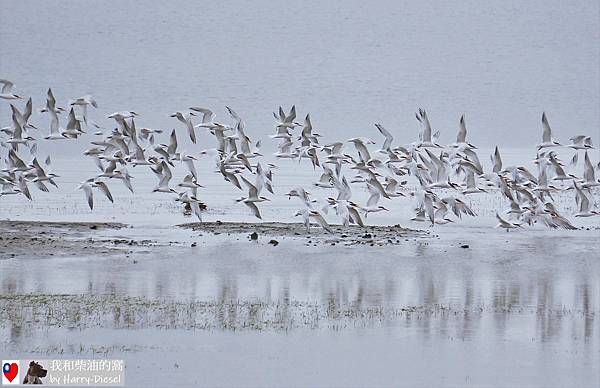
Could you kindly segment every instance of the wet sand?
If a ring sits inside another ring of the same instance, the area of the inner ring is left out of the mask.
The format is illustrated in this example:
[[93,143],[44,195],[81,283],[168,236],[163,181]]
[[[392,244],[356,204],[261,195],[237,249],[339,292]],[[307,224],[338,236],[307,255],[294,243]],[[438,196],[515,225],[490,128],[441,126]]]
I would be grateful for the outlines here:
[[[10,257],[27,257],[40,254],[51,256],[114,255],[122,253],[133,253],[132,249],[160,245],[184,244],[184,241],[172,241],[159,243],[158,240],[123,237],[123,230],[131,227],[122,223],[75,222],[0,221],[0,259]],[[291,223],[264,223],[258,224],[215,221],[203,223],[189,223],[177,225],[177,227],[194,231],[198,239],[209,240],[211,236],[226,235],[246,236],[250,240],[270,243],[276,246],[283,239],[303,239],[304,244],[309,245],[323,244],[334,245],[338,244],[347,245],[367,244],[372,246],[393,245],[410,238],[427,237],[429,232],[405,228],[398,225],[389,227],[371,226],[364,228],[353,226],[348,228],[332,225],[333,235],[313,225],[308,233],[303,225]]]

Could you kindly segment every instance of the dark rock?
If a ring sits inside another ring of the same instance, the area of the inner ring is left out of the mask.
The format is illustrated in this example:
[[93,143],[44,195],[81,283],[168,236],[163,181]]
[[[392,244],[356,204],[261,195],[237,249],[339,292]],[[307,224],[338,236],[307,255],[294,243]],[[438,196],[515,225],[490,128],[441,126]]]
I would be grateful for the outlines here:
[[464,244],[459,247],[465,249],[469,248],[469,245],[468,244]]
[[93,230],[98,229],[98,226],[96,225],[91,225],[90,228],[91,229]]
[[280,243],[277,240],[273,239],[269,241],[269,245],[270,244],[274,246],[276,246]]
[[258,239],[258,233],[256,232],[252,232],[254,233],[250,234],[250,239],[253,240],[253,241]]
[[191,247],[196,247],[197,245],[196,241],[195,243],[194,241],[191,245]]
[[372,235],[368,233],[365,233],[362,237],[366,239],[368,239],[372,238]]

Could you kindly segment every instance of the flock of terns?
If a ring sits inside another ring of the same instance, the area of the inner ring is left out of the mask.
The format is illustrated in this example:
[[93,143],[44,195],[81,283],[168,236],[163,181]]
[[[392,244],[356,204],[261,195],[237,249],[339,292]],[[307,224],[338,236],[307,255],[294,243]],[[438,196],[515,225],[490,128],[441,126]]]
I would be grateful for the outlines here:
[[[394,136],[379,123],[374,126],[383,139],[379,144],[369,138],[357,137],[343,141],[320,144],[321,135],[314,131],[309,113],[298,122],[295,105],[287,113],[281,107],[273,114],[275,119],[273,140],[278,142],[275,158],[304,161],[322,173],[310,190],[322,190],[328,194],[323,201],[316,201],[306,187],[296,187],[284,195],[299,199],[298,215],[308,231],[312,220],[331,233],[331,229],[325,217],[330,213],[339,217],[342,225],[363,225],[368,214],[389,210],[381,203],[401,197],[412,197],[416,203],[412,220],[428,222],[432,225],[453,222],[465,216],[477,216],[464,198],[493,190],[501,193],[507,204],[507,209],[496,213],[499,227],[507,230],[538,223],[551,228],[578,229],[554,207],[553,194],[574,189],[577,208],[575,218],[600,215],[592,192],[600,183],[596,176],[600,171],[600,163],[593,165],[587,152],[594,148],[590,135],[573,136],[567,146],[554,139],[546,113],[542,114],[542,141],[537,147],[535,174],[523,166],[504,166],[497,146],[491,156],[492,171],[484,171],[474,145],[468,142],[464,116],[460,118],[458,134],[454,143],[444,146],[439,144],[439,131],[434,133],[426,111],[419,108],[416,118],[421,127],[418,140],[406,146],[394,145]],[[197,194],[202,187],[195,164],[200,157],[213,157],[216,163],[215,171],[234,187],[246,194],[235,201],[248,207],[256,218],[262,219],[259,207],[273,195],[273,171],[277,166],[271,163],[261,164],[260,141],[253,143],[247,133],[244,121],[233,109],[226,107],[230,118],[229,123],[217,121],[214,111],[200,106],[170,114],[178,122],[165,144],[157,140],[164,130],[136,126],[137,112],[120,110],[106,117],[115,121],[113,129],[106,132],[89,117],[89,109],[99,106],[91,95],[70,100],[66,108],[58,105],[52,90],[48,88],[45,108],[38,110],[49,119],[47,128],[38,128],[29,122],[33,112],[31,97],[21,110],[14,103],[25,98],[14,93],[14,83],[0,79],[0,100],[11,100],[12,124],[0,129],[0,157],[5,163],[0,172],[1,195],[22,195],[31,200],[30,185],[46,193],[49,185],[57,187],[57,175],[51,171],[51,160],[49,156],[43,161],[37,157],[37,144],[41,141],[72,141],[89,132],[93,132],[94,140],[84,154],[95,162],[100,172],[79,185],[91,210],[94,204],[94,193],[99,192],[114,202],[108,185],[120,180],[133,194],[131,169],[145,165],[156,175],[158,182],[153,192],[172,194],[186,215],[195,215],[200,221],[206,206]],[[215,147],[192,153],[183,152],[178,145],[178,136],[188,136],[193,144],[197,143],[196,131],[206,131],[215,137]],[[352,191],[359,184],[370,193],[365,205],[353,201]],[[576,150],[567,167],[556,151],[559,146]],[[172,169],[185,164],[187,176],[174,185]],[[583,161],[583,176],[575,175],[581,157]],[[417,184],[409,188],[408,177],[412,177]]]

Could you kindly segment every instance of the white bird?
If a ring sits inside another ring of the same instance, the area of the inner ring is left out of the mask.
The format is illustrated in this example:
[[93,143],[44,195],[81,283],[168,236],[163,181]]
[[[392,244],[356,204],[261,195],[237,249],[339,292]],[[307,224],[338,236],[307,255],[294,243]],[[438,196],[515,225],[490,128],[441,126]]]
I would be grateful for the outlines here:
[[197,183],[197,182],[191,174],[185,176],[182,182],[177,185],[179,187],[188,188],[194,190],[205,187],[201,185]]
[[239,189],[241,189],[241,186],[235,174],[228,171],[227,170],[225,166],[225,163],[221,162],[219,164],[219,170],[223,176],[225,180],[231,183]]
[[92,178],[80,183],[82,184],[80,184],[77,188],[83,190],[87,200],[90,210],[93,210],[93,194],[92,187],[91,183],[93,182],[93,178]]
[[195,180],[198,180],[198,175],[195,168],[194,161],[198,159],[197,158],[184,152],[180,152],[182,153],[176,153],[174,156],[173,160],[178,160],[186,164],[187,167],[191,174]]
[[302,222],[305,227],[307,233],[308,231],[309,233],[310,225],[310,210],[306,208],[305,209],[298,211],[294,214],[295,217],[300,216],[302,216],[303,222]]
[[310,210],[309,217],[314,219],[321,227],[329,233],[331,234],[335,233],[333,231],[320,212],[314,210]]
[[99,108],[98,107],[96,100],[90,95],[86,95],[81,97],[80,97],[70,102],[71,107],[72,106],[79,106],[81,109],[81,111],[84,123],[88,123],[87,113],[87,109],[89,105],[90,105],[95,108]]
[[280,158],[290,159],[294,159],[299,156],[299,154],[297,150],[290,150],[293,145],[293,144],[290,138],[282,138],[281,142],[278,146],[278,150],[274,155],[275,157]]
[[366,207],[360,208],[364,213],[365,217],[367,217],[369,213],[373,213],[383,211],[390,211],[386,207],[378,205],[379,200],[381,197],[381,191],[371,183],[367,181],[367,187],[370,195],[367,201]]
[[195,127],[211,129],[231,129],[231,128],[223,124],[214,121],[215,113],[211,110],[206,108],[196,107],[191,107],[190,110],[201,113],[202,115],[201,123],[195,125]]
[[159,178],[159,182],[157,186],[153,190],[153,192],[176,193],[174,189],[169,187],[169,183],[172,178],[172,173],[169,167],[165,161],[162,161],[157,169],[153,169],[153,171]]
[[465,174],[466,174],[465,181],[465,189],[460,192],[464,195],[477,193],[486,192],[487,191],[478,187],[477,187],[475,175],[473,171],[471,170],[467,170]]
[[387,153],[391,152],[391,145],[393,141],[393,137],[389,131],[385,129],[382,125],[381,125],[377,123],[375,125],[376,127],[379,131],[385,138],[385,140],[380,150],[377,151],[388,154]]
[[43,113],[46,112],[54,112],[58,114],[62,112],[66,112],[67,111],[63,108],[56,105],[56,99],[50,87],[47,92],[46,105],[47,106],[39,111]]
[[[420,108],[416,116],[417,120],[422,124],[422,130],[419,135],[419,142],[415,144],[418,147],[433,147],[437,148],[441,147],[432,140],[432,128],[426,112],[426,111]],[[439,136],[439,131],[433,135],[434,138]]]
[[248,197],[237,200],[237,202],[245,201],[254,202],[258,202],[269,201],[269,199],[265,197],[258,195],[260,194],[258,188],[244,177],[242,176],[240,177],[243,183],[247,186],[248,190]]
[[111,114],[106,117],[108,118],[112,118],[116,120],[122,120],[139,116],[139,114],[134,111],[119,111]]
[[455,148],[460,148],[475,149],[476,147],[466,141],[467,131],[465,122],[464,115],[462,115],[459,122],[459,130],[457,134],[457,138],[455,143],[451,144],[450,147]]
[[174,117],[176,118],[185,125],[189,136],[192,142],[192,143],[196,144],[196,137],[195,133],[194,126],[191,120],[191,114],[186,114],[180,111],[178,111],[171,114],[170,117]]
[[285,195],[286,197],[287,195],[290,200],[292,196],[293,197],[298,197],[304,203],[305,207],[311,209],[312,207],[312,203],[316,202],[315,200],[311,200],[310,197],[310,193],[306,191],[301,187],[297,187],[297,188],[291,190],[287,193]]
[[370,159],[371,161],[371,156],[365,144],[365,140],[360,138],[352,138],[347,141],[353,143],[358,153],[361,162],[366,164]]
[[330,168],[324,165],[322,165],[323,171],[318,181],[312,184],[315,186],[323,188],[332,188],[334,187],[333,182],[334,177],[333,172]]
[[580,135],[572,137],[569,139],[572,143],[567,146],[569,147],[577,150],[586,149],[584,150],[590,149],[594,149],[592,142],[591,137],[586,135]]
[[537,146],[538,150],[544,148],[560,146],[562,145],[557,141],[552,138],[552,131],[547,118],[545,112],[543,112],[542,117],[543,131],[542,142]]
[[597,181],[595,175],[595,171],[587,152],[586,150],[584,160],[584,168],[583,181],[581,182],[582,188],[587,189],[593,187],[600,186],[600,181]]
[[93,210],[94,201],[93,200],[93,188],[98,188],[110,201],[111,203],[115,202],[109,190],[107,185],[101,181],[96,181],[93,177],[79,184],[78,189],[83,190],[86,197],[90,210]]
[[44,136],[44,139],[49,140],[65,140],[65,137],[60,133],[62,132],[59,126],[60,122],[58,118],[58,112],[56,112],[56,109],[49,109],[48,112],[50,115],[50,128],[48,132],[48,136]]
[[13,86],[14,88],[14,83],[8,80],[4,79],[0,79],[0,84],[2,85],[2,89],[0,91],[0,98],[9,100],[14,99],[22,99],[23,97],[15,94],[12,92]]
[[520,223],[516,223],[510,222],[504,219],[496,212],[495,216],[499,223],[496,226],[496,228],[502,228],[507,230],[507,233],[510,229],[514,229],[522,226],[521,225]]
[[590,193],[584,189],[583,189],[575,182],[573,182],[577,197],[577,201],[579,204],[579,211],[573,216],[578,217],[589,217],[593,216],[600,215],[600,211],[595,210],[593,209],[594,205],[593,199]]
[[294,121],[296,117],[296,109],[294,104],[290,110],[289,114],[287,116],[281,107],[279,107],[279,113],[273,113],[273,115],[277,121],[276,126],[278,130],[281,128],[286,129],[286,133],[288,128],[293,129],[296,127],[303,125]]

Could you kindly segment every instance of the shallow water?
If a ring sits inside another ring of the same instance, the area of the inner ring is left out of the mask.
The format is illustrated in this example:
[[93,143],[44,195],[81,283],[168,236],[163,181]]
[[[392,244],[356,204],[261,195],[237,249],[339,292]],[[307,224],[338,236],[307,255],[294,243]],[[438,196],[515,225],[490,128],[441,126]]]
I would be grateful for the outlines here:
[[[138,380],[138,384],[162,385],[154,370],[173,374],[175,381],[190,382],[189,372],[199,372],[193,379],[207,385],[285,385],[289,377],[302,385],[461,385],[594,386],[598,380],[600,333],[596,325],[600,306],[600,264],[597,231],[560,232],[535,230],[524,234],[465,227],[448,228],[439,238],[412,238],[396,247],[305,246],[296,238],[281,239],[277,248],[266,244],[267,236],[254,243],[245,236],[202,236],[188,231],[177,233],[179,244],[121,258],[25,258],[0,261],[0,286],[3,295],[16,295],[16,301],[1,301],[6,310],[2,327],[4,346],[14,354],[107,354],[128,359],[131,369],[151,374]],[[196,247],[188,247],[191,241],[199,242]],[[223,373],[233,367],[236,373]]]

